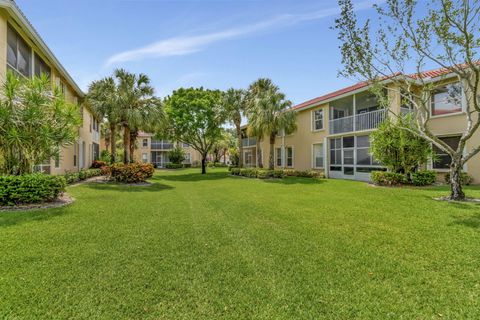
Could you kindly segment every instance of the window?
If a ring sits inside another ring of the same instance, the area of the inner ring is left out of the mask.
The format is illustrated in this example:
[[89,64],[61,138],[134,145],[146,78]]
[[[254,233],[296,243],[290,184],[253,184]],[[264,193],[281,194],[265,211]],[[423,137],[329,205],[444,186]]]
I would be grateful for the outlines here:
[[9,24],[7,34],[7,67],[12,70],[27,77],[31,76],[31,62],[32,50],[28,45],[13,28]]
[[148,139],[143,139],[142,142],[142,146],[144,147],[148,147]]
[[357,137],[356,162],[357,165],[372,165],[372,157],[370,153],[370,145],[369,136],[367,135],[365,136],[359,136]]
[[[450,169],[451,157],[442,150],[436,146],[434,144],[433,148],[434,152],[436,155],[436,161],[434,161],[433,166],[434,169]],[[461,137],[459,136],[452,136],[450,137],[441,137],[440,139],[448,145],[455,150],[458,148],[459,142]]]
[[460,83],[454,83],[450,84],[436,88],[433,92],[431,99],[432,116],[435,116],[448,114],[457,113],[462,111],[462,88]]
[[184,143],[182,144],[183,148],[188,148],[191,146],[187,143]]
[[75,155],[73,155],[73,166],[77,166],[77,156]]
[[39,55],[35,53],[34,58],[34,75],[38,77],[44,74],[50,77],[51,72],[50,68]]
[[323,168],[324,166],[324,157],[323,144],[314,144],[313,147],[313,167],[316,168]]
[[148,161],[148,157],[147,153],[142,153],[142,161],[143,163],[147,163]]
[[276,148],[276,166],[278,167],[282,167],[282,149],[280,148]]
[[93,149],[92,148],[93,154],[93,159],[94,161],[99,159],[100,154],[100,150],[99,145],[98,143],[93,143],[92,147]]
[[338,138],[336,139],[331,139],[330,142],[330,163],[334,165],[342,165],[342,138]]
[[318,109],[320,110],[316,110],[312,111],[312,117],[313,123],[312,123],[314,132],[315,131],[324,129],[323,122],[323,109]]
[[185,156],[185,158],[183,162],[188,164],[191,163],[191,153],[186,153]]
[[286,166],[289,167],[293,167],[293,147],[286,147]]

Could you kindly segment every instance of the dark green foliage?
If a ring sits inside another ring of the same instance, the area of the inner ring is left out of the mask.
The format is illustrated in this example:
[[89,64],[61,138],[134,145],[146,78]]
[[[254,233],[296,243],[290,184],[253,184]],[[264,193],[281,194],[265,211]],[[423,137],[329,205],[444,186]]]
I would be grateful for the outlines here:
[[99,176],[103,174],[106,174],[102,171],[107,167],[105,166],[101,168],[103,169],[83,169],[78,172],[68,172],[64,174],[64,178],[65,178],[67,184],[70,184],[85,180],[92,177]]
[[432,185],[436,180],[436,172],[431,170],[423,170],[411,174],[411,183],[417,186],[423,186]]
[[393,172],[400,172],[408,174],[415,171],[419,164],[426,163],[432,155],[432,148],[429,142],[405,129],[403,129],[410,126],[409,122],[405,119],[398,119],[396,123],[388,119],[375,131],[371,135],[371,151],[376,160]]
[[32,174],[16,176],[0,176],[0,205],[13,206],[11,205],[36,203],[55,200],[64,190],[65,192],[66,182],[65,177],[59,176],[47,175],[38,173],[36,174]]
[[242,168],[230,167],[229,170],[232,175],[237,175],[246,177],[263,179],[272,178],[296,177],[315,178],[324,178],[324,173],[313,170],[308,170],[302,171],[290,169],[279,169],[271,170],[267,169],[247,168]]
[[371,174],[371,178],[374,183],[378,185],[385,186],[394,186],[398,185],[405,184],[408,182],[407,178],[404,174],[391,172],[381,171],[373,171]]
[[128,183],[135,183],[144,182],[148,179],[152,177],[155,170],[152,164],[135,163],[127,164],[118,164],[114,164],[110,167],[112,180],[117,182]]
[[95,169],[99,169],[105,166],[107,166],[107,162],[100,160],[96,160],[92,163],[91,168]]
[[[460,174],[460,181],[461,185],[470,185],[473,181],[473,177],[472,177],[468,174],[467,173],[462,171]],[[448,184],[452,183],[451,182],[450,177],[450,173],[447,173],[445,176],[445,182]]]
[[177,146],[172,150],[168,153],[168,155],[169,159],[172,164],[181,164],[185,159],[185,153],[184,149],[178,146]]
[[180,163],[168,163],[164,166],[168,169],[179,169],[184,167],[184,165]]

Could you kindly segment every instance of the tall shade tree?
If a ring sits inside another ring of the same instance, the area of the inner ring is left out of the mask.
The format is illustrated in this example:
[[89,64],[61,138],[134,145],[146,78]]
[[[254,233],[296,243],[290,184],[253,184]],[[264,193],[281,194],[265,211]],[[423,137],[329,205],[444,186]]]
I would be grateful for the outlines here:
[[63,94],[59,88],[52,88],[50,79],[44,74],[40,77],[28,78],[19,77],[8,71],[0,93],[0,173],[5,174],[18,175],[32,172],[33,166],[53,158],[59,157],[61,148],[71,145],[75,142],[78,136],[78,129],[81,124],[81,118],[78,106],[67,102]]
[[[248,107],[247,112],[249,123],[249,130],[257,136],[257,142],[259,136],[268,136],[270,149],[269,152],[269,169],[274,169],[274,147],[276,136],[281,133],[288,134],[292,133],[297,129],[296,120],[296,113],[291,108],[292,104],[273,82],[269,79],[259,79],[251,84],[249,88]],[[257,144],[257,151],[259,149]]]
[[105,139],[109,141],[111,157],[111,162],[116,162],[116,140],[117,130],[120,124],[120,112],[119,107],[117,85],[113,77],[106,77],[106,78],[92,82],[89,87],[87,97],[87,99],[96,114],[107,122],[106,125],[105,131],[108,135],[108,139],[105,134]]
[[242,116],[245,112],[247,107],[247,103],[246,94],[245,90],[230,88],[224,93],[223,104],[226,114],[227,120],[235,127],[237,139],[238,149],[239,162],[239,166],[243,166],[243,152],[242,133],[241,124],[242,120]]
[[201,88],[182,88],[173,92],[171,96],[167,97],[165,102],[166,110],[169,120],[169,135],[174,139],[181,142],[186,143],[201,154],[202,175],[206,173],[206,166],[207,156],[212,149],[214,145],[221,137],[222,130],[221,126],[225,121],[225,115],[222,104],[223,100],[222,93],[217,90],[208,90]]
[[[480,146],[471,139],[477,133],[480,126],[480,99],[479,95],[480,75],[479,37],[480,21],[480,2],[472,0],[434,0],[429,2],[406,0],[387,0],[384,4],[376,6],[377,16],[372,21],[358,22],[351,0],[340,0],[341,14],[335,25],[341,45],[344,68],[342,75],[370,81],[378,97],[387,105],[390,93],[401,96],[402,101],[414,107],[414,126],[412,132],[428,141],[450,156],[451,200],[465,200],[465,195],[461,185],[461,171],[464,165],[480,152]],[[438,77],[439,81],[453,75],[458,82],[450,94],[452,100],[464,100],[465,127],[457,147],[453,147],[437,137],[430,129],[431,117],[430,110],[434,86],[430,78],[424,77],[421,72],[427,64],[437,66],[442,70],[443,77]],[[407,71],[414,69],[414,73],[409,76]]]

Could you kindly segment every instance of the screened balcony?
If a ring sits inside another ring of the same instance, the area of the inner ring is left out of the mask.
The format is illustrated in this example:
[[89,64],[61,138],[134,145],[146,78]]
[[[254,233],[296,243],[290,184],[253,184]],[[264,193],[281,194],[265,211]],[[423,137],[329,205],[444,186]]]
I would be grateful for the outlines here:
[[169,150],[174,148],[174,143],[166,140],[153,140],[152,138],[151,143],[151,149],[162,150]]
[[242,141],[242,146],[245,147],[256,146],[257,140],[255,137],[251,137],[247,138],[243,138]]
[[362,131],[375,129],[387,118],[387,110],[380,107],[376,97],[368,92],[363,92],[358,94],[336,100],[330,103],[330,110],[329,133],[334,134],[346,133],[358,131]]

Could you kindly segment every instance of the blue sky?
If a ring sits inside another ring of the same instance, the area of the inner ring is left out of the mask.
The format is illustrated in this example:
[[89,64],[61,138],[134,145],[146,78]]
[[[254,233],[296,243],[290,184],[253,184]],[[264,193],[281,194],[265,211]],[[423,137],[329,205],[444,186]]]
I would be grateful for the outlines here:
[[[85,90],[91,81],[109,75],[114,68],[121,67],[136,73],[143,72],[150,76],[159,96],[165,96],[178,87],[201,86],[225,90],[230,87],[245,88],[258,77],[270,77],[295,104],[351,84],[352,80],[339,78],[337,74],[341,67],[336,32],[330,29],[338,12],[337,0],[314,1],[260,0],[87,0],[17,0],[18,4],[49,46],[80,86]],[[367,17],[373,13],[371,5],[375,0],[356,0],[357,5],[364,8],[357,13],[362,17]]]

